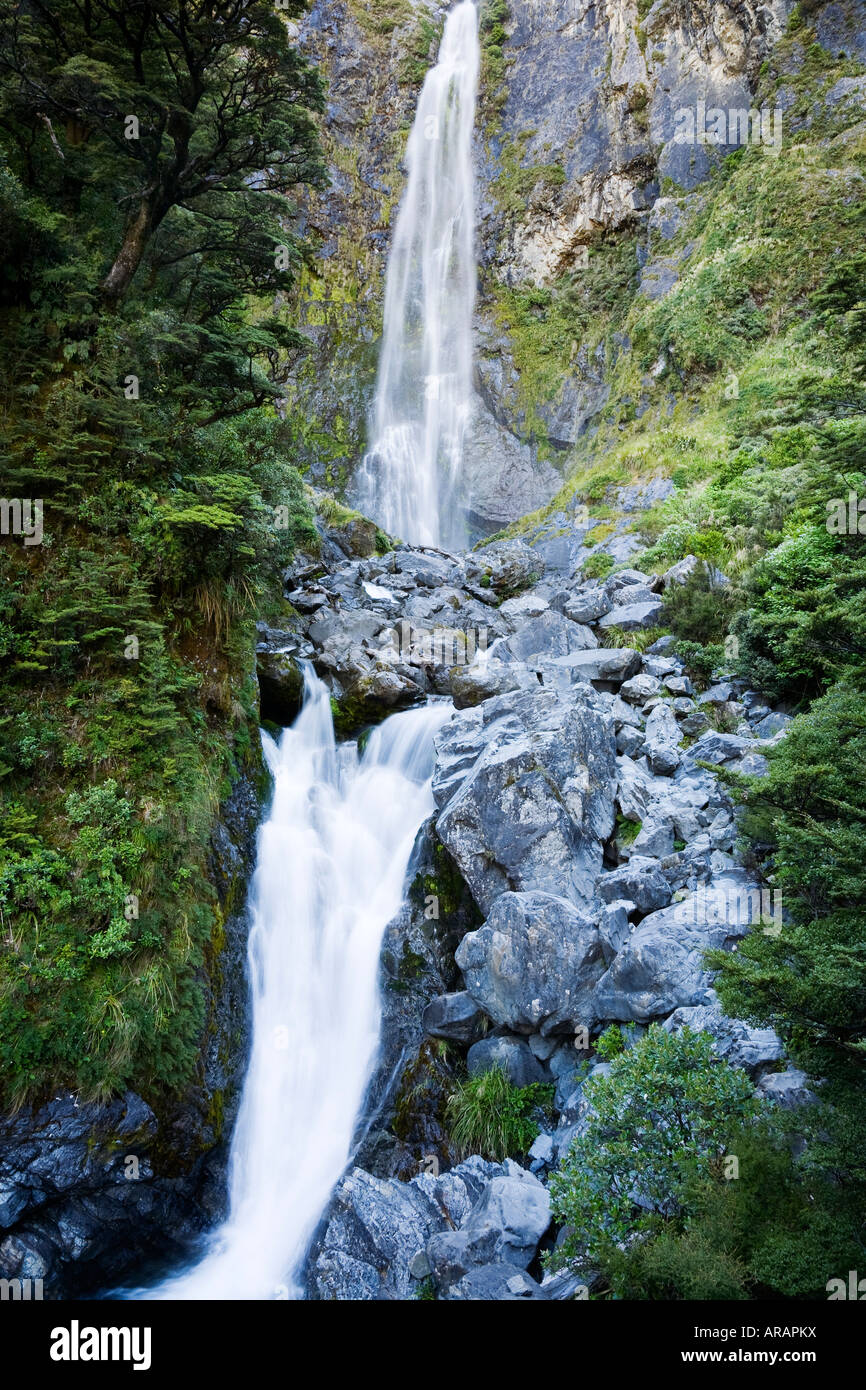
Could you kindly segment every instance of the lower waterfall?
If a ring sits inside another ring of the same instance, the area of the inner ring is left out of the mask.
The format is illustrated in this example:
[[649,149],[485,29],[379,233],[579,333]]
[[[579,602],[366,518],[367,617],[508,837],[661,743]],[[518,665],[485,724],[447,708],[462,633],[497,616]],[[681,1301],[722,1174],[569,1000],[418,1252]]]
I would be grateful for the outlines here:
[[248,958],[252,996],[252,1047],[230,1157],[230,1211],[200,1263],[139,1297],[178,1299],[264,1299],[301,1297],[299,1272],[314,1230],[350,1155],[354,1129],[376,1058],[380,1026],[378,967],[383,931],[402,903],[407,869],[416,833],[432,809],[433,737],[452,712],[448,701],[393,715],[372,732],[361,757],[355,744],[336,745],[327,687],[307,668],[303,711],[278,742],[263,734],[267,760],[274,779],[273,803],[259,834],[257,865],[251,886]]

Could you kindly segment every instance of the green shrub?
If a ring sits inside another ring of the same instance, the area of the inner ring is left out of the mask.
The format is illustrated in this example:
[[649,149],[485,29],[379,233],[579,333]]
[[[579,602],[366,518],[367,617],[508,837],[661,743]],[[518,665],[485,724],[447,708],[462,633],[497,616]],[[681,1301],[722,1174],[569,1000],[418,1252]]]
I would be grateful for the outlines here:
[[615,567],[615,562],[611,556],[604,552],[597,552],[585,559],[582,565],[582,573],[586,579],[605,579]]
[[552,1257],[554,1266],[577,1260],[616,1278],[617,1252],[622,1244],[658,1231],[666,1222],[680,1217],[689,1181],[708,1173],[725,1151],[727,1139],[744,1118],[758,1111],[752,1085],[746,1074],[715,1057],[710,1036],[685,1029],[674,1035],[654,1024],[637,1046],[612,1058],[610,1075],[588,1079],[583,1090],[591,1112],[550,1182],[553,1215],[571,1231]]

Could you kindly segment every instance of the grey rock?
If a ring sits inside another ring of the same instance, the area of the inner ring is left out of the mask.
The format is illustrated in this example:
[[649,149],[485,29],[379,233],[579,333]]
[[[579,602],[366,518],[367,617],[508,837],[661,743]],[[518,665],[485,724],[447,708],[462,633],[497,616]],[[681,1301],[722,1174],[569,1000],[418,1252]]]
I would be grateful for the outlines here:
[[535,663],[542,659],[567,656],[572,653],[597,648],[600,643],[588,627],[576,623],[554,611],[548,611],[524,623],[506,644],[506,649],[518,662]]
[[[542,577],[544,572],[544,561],[537,553],[521,540],[495,542],[470,553],[466,560],[466,576],[467,584],[490,588],[494,593],[508,596],[525,588]],[[487,581],[486,586],[481,581]]]
[[[677,1008],[703,1003],[710,983],[703,956],[708,947],[727,947],[748,931],[748,925],[719,919],[711,897],[692,894],[687,899],[652,913],[643,920],[614,960],[595,991],[598,1017],[643,1022],[667,1015]],[[743,881],[732,875],[728,878],[715,880],[719,892],[743,890]]]
[[643,915],[656,912],[670,903],[672,895],[671,888],[654,859],[633,856],[627,863],[601,876],[596,883],[597,896],[605,903],[612,904],[623,899],[632,902],[638,914]]
[[605,905],[599,920],[599,935],[606,964],[610,964],[615,955],[620,951],[627,941],[631,931],[628,913],[636,911],[636,903],[622,899],[617,899]]
[[715,992],[710,990],[713,1000],[709,1003],[675,1010],[665,1021],[663,1027],[674,1034],[684,1027],[709,1033],[713,1040],[713,1050],[731,1065],[743,1068],[754,1078],[764,1070],[784,1057],[784,1047],[777,1033],[771,1028],[755,1028],[743,1020],[725,1016],[715,997]]
[[664,588],[668,589],[673,585],[683,585],[699,566],[700,562],[694,555],[689,555],[666,570],[662,577]]
[[465,935],[454,957],[464,974],[468,992],[494,1021],[516,1032],[548,1034],[595,1021],[591,1012],[592,989],[604,970],[599,933],[589,916],[582,916],[570,902],[545,892],[505,893],[499,895],[483,928]]
[[472,996],[466,990],[436,997],[428,1004],[423,1013],[422,1022],[425,1032],[432,1036],[467,1044],[472,1042],[478,1034],[484,1016]]
[[793,721],[792,717],[781,712],[774,711],[762,718],[754,727],[755,734],[761,738],[771,738],[782,732],[787,732]]
[[546,1080],[545,1073],[541,1064],[523,1039],[498,1036],[483,1039],[471,1046],[467,1055],[467,1066],[470,1076],[478,1076],[495,1069],[503,1070],[513,1086],[522,1087]]
[[609,837],[614,824],[615,754],[613,728],[604,715],[599,696],[587,686],[579,685],[565,698],[547,690],[496,697],[474,709],[459,711],[437,737],[438,762],[432,789],[439,810],[437,830],[485,915],[501,891],[553,890],[577,905],[587,902],[601,863],[603,842]]
[[641,630],[655,625],[661,616],[664,606],[659,598],[615,608],[601,619],[599,625],[603,630],[613,626],[627,632]]
[[639,671],[641,659],[639,653],[630,648],[598,648],[591,651],[575,652],[555,663],[563,666],[590,682],[603,682],[617,685]]
[[806,1073],[790,1066],[785,1072],[769,1073],[761,1078],[757,1087],[758,1092],[767,1100],[783,1109],[790,1110],[815,1102],[814,1093],[810,1090]]
[[496,1263],[506,1264],[517,1270],[524,1270],[531,1263],[539,1242],[550,1224],[550,1199],[546,1188],[530,1173],[524,1172],[519,1176],[493,1177],[464,1224],[457,1230],[434,1235],[427,1242],[426,1251],[438,1289],[446,1293],[475,1267]]
[[614,604],[602,588],[577,592],[569,597],[564,606],[563,611],[568,618],[579,624],[588,624],[596,622],[612,610]]
[[496,696],[519,690],[534,690],[538,685],[537,677],[523,665],[515,662],[504,662],[491,658],[471,665],[453,667],[450,672],[450,686],[456,709],[470,708]]
[[661,681],[655,676],[642,672],[624,682],[620,689],[620,697],[625,701],[641,705],[652,696],[658,693],[661,688]]
[[651,712],[646,723],[646,753],[648,765],[653,773],[660,776],[671,776],[680,765],[681,757],[677,747],[682,736],[675,714],[667,704],[659,704]]
[[515,1270],[513,1265],[499,1262],[472,1267],[456,1284],[449,1287],[447,1294],[448,1301],[512,1301],[528,1299],[545,1300],[551,1296],[524,1270]]

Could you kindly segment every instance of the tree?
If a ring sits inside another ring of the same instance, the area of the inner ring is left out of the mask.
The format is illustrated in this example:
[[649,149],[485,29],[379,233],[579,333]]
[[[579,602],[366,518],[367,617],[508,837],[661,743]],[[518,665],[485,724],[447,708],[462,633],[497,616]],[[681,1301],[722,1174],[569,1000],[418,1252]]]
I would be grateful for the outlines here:
[[120,234],[99,285],[105,302],[112,305],[124,298],[158,229],[173,210],[182,208],[194,218],[197,230],[182,254],[204,254],[227,243],[223,195],[233,195],[242,202],[321,180],[318,140],[311,113],[323,108],[319,77],[290,42],[285,20],[303,12],[303,0],[288,0],[279,12],[264,0],[51,0],[50,4],[4,0],[0,8],[0,78],[4,91],[0,127],[10,134],[32,183],[43,168],[49,183],[64,185],[68,208],[79,208],[86,191],[96,185],[111,191],[120,222]]

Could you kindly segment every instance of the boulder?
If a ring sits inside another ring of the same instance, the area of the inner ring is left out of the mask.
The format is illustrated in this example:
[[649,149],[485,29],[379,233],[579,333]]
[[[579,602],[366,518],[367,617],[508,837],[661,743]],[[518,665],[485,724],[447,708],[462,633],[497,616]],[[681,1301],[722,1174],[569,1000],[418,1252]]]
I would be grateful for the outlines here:
[[684,585],[700,564],[698,558],[693,555],[689,555],[666,570],[662,577],[663,587],[667,589],[674,585]]
[[809,1088],[806,1072],[790,1067],[786,1071],[765,1074],[758,1083],[757,1090],[762,1097],[783,1109],[790,1110],[815,1102],[815,1095]]
[[343,1177],[335,1189],[308,1260],[310,1294],[315,1299],[333,1301],[403,1300],[414,1298],[418,1278],[427,1277],[430,1267],[424,1256],[425,1246],[434,1233],[459,1226],[467,1220],[492,1178],[523,1172],[508,1159],[502,1166],[474,1156],[439,1176],[424,1172],[405,1182],[378,1178],[357,1167]]
[[652,772],[659,776],[672,776],[680,765],[681,757],[678,747],[682,734],[674,713],[668,704],[660,703],[654,707],[648,717],[645,732],[645,750],[648,764]]
[[589,682],[597,681],[619,685],[639,670],[641,662],[640,654],[631,648],[598,648],[593,650],[574,652],[563,658],[558,658],[553,664],[568,668],[571,672]]
[[516,661],[534,664],[545,659],[567,656],[572,653],[598,648],[598,640],[588,627],[576,623],[554,611],[550,610],[524,623],[506,644],[506,649]]
[[638,705],[642,705],[651,697],[659,692],[661,688],[661,681],[656,677],[645,672],[641,672],[623,683],[619,693],[622,700]]
[[610,904],[620,900],[629,900],[639,915],[656,912],[670,903],[673,892],[655,860],[634,855],[628,862],[601,876],[596,883],[596,893],[603,902]]
[[579,591],[566,599],[562,610],[566,617],[579,624],[589,624],[594,623],[611,611],[613,607],[612,601],[602,588],[585,591]]
[[[661,617],[664,605],[661,599],[654,598],[614,608],[599,621],[599,627],[603,630],[614,627],[626,632],[641,630],[655,626]],[[623,596],[628,598],[628,589]]]
[[448,1289],[447,1296],[448,1301],[512,1301],[525,1299],[546,1300],[552,1296],[524,1270],[516,1270],[512,1264],[497,1262],[471,1268],[464,1277]]
[[466,560],[465,568],[467,584],[473,588],[490,589],[497,595],[512,596],[542,577],[545,566],[542,557],[521,540],[494,542],[470,553]]
[[468,992],[495,1022],[519,1033],[573,1031],[578,1023],[592,1024],[591,1002],[593,987],[604,971],[598,927],[568,901],[545,892],[507,893],[499,895],[483,928],[465,935],[454,957],[463,972]]
[[461,1229],[434,1235],[427,1241],[426,1252],[437,1288],[445,1294],[474,1268],[500,1262],[522,1271],[532,1262],[538,1245],[550,1223],[550,1199],[548,1191],[534,1175],[524,1171],[520,1176],[505,1176],[492,1178]]
[[767,1068],[784,1057],[784,1045],[773,1028],[754,1028],[743,1020],[729,1017],[722,1011],[714,991],[709,991],[711,1002],[701,1005],[676,1009],[665,1021],[663,1027],[674,1034],[684,1027],[709,1033],[713,1040],[713,1050],[731,1065],[743,1068],[754,1078]]
[[546,1080],[544,1069],[525,1041],[517,1037],[496,1036],[483,1039],[471,1046],[467,1055],[467,1066],[470,1076],[477,1076],[496,1069],[504,1070],[512,1085],[519,1088]]
[[483,1019],[483,1014],[470,994],[465,991],[436,996],[426,1007],[422,1017],[422,1026],[429,1035],[464,1044],[470,1044],[479,1034]]
[[558,894],[579,906],[591,900],[593,883],[601,866],[603,844],[610,836],[614,825],[615,749],[612,727],[594,690],[579,684],[566,697],[546,689],[498,696],[473,709],[458,711],[436,738],[438,758],[432,789],[439,812],[436,829],[485,916],[501,892],[537,889]]
[[452,696],[457,709],[470,708],[496,696],[519,690],[534,690],[538,685],[537,677],[523,665],[515,662],[502,662],[492,657],[467,666],[456,666],[451,668],[449,675]]
[[[715,908],[712,894],[692,893],[684,900],[652,913],[644,919],[615,958],[596,988],[596,1011],[599,1018],[644,1022],[670,1014],[675,1009],[704,1003],[711,980],[704,963],[704,953],[710,947],[727,947],[748,931],[748,923],[724,920]],[[742,892],[745,884],[734,874],[716,880],[716,888],[720,894]]]

